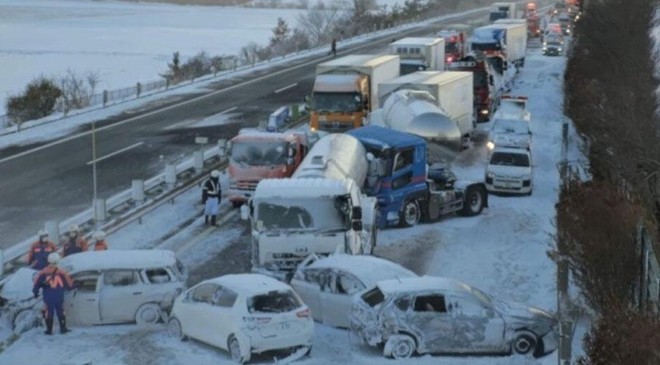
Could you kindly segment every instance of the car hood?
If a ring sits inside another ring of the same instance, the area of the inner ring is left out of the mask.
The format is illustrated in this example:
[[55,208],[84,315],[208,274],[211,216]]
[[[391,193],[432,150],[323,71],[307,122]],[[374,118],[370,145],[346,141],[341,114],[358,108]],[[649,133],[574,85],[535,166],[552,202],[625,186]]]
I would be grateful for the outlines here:
[[557,321],[556,317],[551,313],[540,308],[516,302],[499,299],[494,299],[493,302],[494,307],[499,314],[503,317],[509,326],[518,327],[526,327],[538,332],[539,333],[545,333],[554,327]]
[[501,165],[487,165],[487,171],[492,173],[499,177],[508,177],[517,178],[521,177],[525,175],[531,175],[532,172],[530,167],[509,166]]

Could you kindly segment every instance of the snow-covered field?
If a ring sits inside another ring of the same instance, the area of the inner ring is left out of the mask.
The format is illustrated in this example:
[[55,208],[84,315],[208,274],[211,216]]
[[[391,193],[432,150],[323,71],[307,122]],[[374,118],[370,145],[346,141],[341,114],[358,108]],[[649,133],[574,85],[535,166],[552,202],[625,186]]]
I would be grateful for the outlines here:
[[[434,224],[426,224],[410,229],[394,229],[381,232],[376,254],[395,260],[419,272],[456,278],[498,296],[538,306],[552,311],[556,310],[555,266],[545,253],[552,245],[553,224],[559,184],[557,165],[560,161],[562,112],[562,76],[566,58],[541,56],[538,50],[530,50],[524,70],[520,73],[512,94],[528,96],[532,116],[534,175],[534,194],[529,197],[490,197],[490,209],[480,216],[472,218],[453,217]],[[0,355],[0,364],[120,364],[231,363],[226,353],[194,341],[180,342],[167,336],[162,325],[141,329],[134,326],[107,326],[95,328],[74,328],[74,332],[65,336],[43,336],[40,329],[31,330]],[[348,332],[317,324],[314,348],[310,357],[302,360],[299,364],[328,364],[332,363],[379,364],[388,362],[378,351],[350,343]],[[114,247],[142,246],[158,230],[177,228],[176,223],[195,214],[199,191],[193,191],[177,201],[170,211],[161,212],[155,223],[145,222],[144,226],[133,226],[110,237],[110,242],[122,242]],[[231,241],[239,240],[240,225],[235,214],[225,223],[226,227],[194,242],[181,257],[185,263],[197,268]],[[420,364],[549,364],[557,364],[557,357],[554,353],[542,359],[531,359],[515,356],[491,357],[448,357],[426,356],[399,363]],[[460,154],[452,168],[462,178],[483,180],[485,151],[483,145]],[[201,222],[198,218],[190,229],[187,241],[183,230],[167,244],[175,249],[189,242],[192,235],[199,233]],[[271,359],[260,358],[256,363],[268,363]]]
[[61,77],[69,68],[82,75],[87,72],[98,72],[101,82],[98,89],[117,89],[131,86],[138,82],[158,81],[160,73],[164,72],[175,51],[179,51],[183,60],[204,50],[211,55],[234,55],[239,53],[240,48],[251,42],[267,43],[279,16],[292,26],[296,25],[296,16],[303,10],[285,9],[258,9],[199,6],[184,6],[150,3],[77,0],[1,0],[0,5],[0,68],[6,72],[0,72],[0,115],[4,113],[6,95],[21,91],[30,80],[40,75]]

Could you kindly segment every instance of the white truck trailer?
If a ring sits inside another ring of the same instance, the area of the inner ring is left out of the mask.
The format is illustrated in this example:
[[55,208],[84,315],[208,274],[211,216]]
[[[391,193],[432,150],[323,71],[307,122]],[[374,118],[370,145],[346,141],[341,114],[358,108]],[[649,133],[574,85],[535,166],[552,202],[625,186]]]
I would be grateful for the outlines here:
[[519,17],[516,10],[516,2],[497,2],[490,5],[489,21],[494,22],[500,19],[514,19]]
[[445,69],[445,40],[439,37],[435,38],[429,37],[425,38],[413,37],[407,37],[391,43],[388,48],[390,54],[398,55],[400,58],[400,74],[404,75],[419,71],[441,71]]
[[363,124],[363,119],[367,117],[370,112],[378,108],[378,84],[399,77],[399,55],[350,55],[317,65],[315,82],[313,87],[310,122],[311,131],[321,130],[329,132],[341,132],[359,127]]
[[497,23],[477,28],[474,29],[471,39],[471,50],[478,54],[482,54],[486,56],[502,56],[509,63],[519,67],[524,66],[527,43],[527,27],[525,23],[514,22],[512,23]]
[[376,198],[366,196],[361,191],[368,171],[367,153],[362,144],[354,138],[344,134],[331,134],[319,140],[313,147],[290,179],[265,179],[259,183],[249,204],[241,207],[241,219],[251,220],[252,244],[252,271],[265,273],[280,278],[288,278],[308,255],[325,256],[335,253],[360,254],[371,254],[377,236]]
[[433,71],[424,71],[403,76],[380,85],[380,96],[383,107],[372,119],[372,124],[383,126],[419,135],[425,138],[458,147],[467,145],[475,126],[473,84],[473,76],[472,72],[450,71],[443,72]]

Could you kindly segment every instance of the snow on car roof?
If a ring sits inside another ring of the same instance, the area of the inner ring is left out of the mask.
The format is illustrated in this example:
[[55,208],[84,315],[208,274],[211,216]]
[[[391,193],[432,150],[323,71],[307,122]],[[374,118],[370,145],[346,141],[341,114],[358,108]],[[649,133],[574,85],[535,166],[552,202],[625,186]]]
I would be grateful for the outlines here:
[[429,276],[424,276],[422,277],[405,278],[397,279],[392,279],[380,281],[377,284],[381,291],[390,294],[400,292],[415,292],[432,290],[447,291],[470,291],[470,287],[466,284],[450,278]]
[[389,279],[414,277],[418,276],[415,273],[400,265],[385,259],[373,256],[356,255],[336,254],[317,260],[307,267],[313,269],[327,268],[343,270],[355,276],[360,280],[368,287],[375,285],[379,281]]
[[294,178],[290,179],[266,179],[259,181],[253,197],[257,199],[265,197],[288,197],[305,198],[325,196],[332,196],[345,195],[350,193],[351,189],[352,180],[348,179],[342,181],[338,180],[321,178]]
[[167,250],[109,250],[105,251],[89,251],[80,253],[65,257],[61,260],[60,265],[71,272],[96,271],[110,269],[134,269],[153,268],[173,266],[176,264],[176,258],[174,252]]
[[291,290],[291,288],[286,284],[268,276],[260,274],[254,274],[249,273],[245,274],[230,274],[203,281],[206,283],[211,283],[220,285],[229,289],[237,293],[243,293],[250,296],[268,293],[270,291],[282,291]]

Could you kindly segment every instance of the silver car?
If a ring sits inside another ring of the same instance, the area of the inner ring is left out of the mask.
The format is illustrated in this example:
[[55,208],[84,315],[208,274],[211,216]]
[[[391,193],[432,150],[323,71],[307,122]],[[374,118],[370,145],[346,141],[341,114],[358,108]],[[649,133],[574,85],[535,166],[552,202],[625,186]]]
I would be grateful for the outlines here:
[[414,354],[437,353],[453,354],[478,353],[484,354],[515,353],[538,357],[553,352],[557,346],[557,321],[554,316],[543,310],[521,304],[496,299],[473,287],[453,279],[426,276],[422,277],[380,281],[376,286],[356,296],[351,312],[351,330],[364,342],[372,346],[384,345],[384,355],[396,358],[407,358]]

